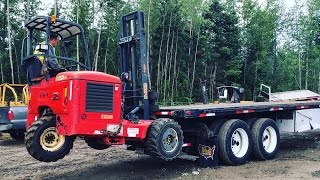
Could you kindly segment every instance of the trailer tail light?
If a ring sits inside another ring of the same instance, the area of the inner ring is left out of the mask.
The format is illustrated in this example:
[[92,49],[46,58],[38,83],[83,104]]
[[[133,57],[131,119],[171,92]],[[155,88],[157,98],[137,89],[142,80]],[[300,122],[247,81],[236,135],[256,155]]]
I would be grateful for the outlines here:
[[235,112],[237,113],[235,114],[242,114],[253,113],[256,111],[254,110],[239,110]]
[[304,109],[308,109],[310,107],[308,106],[297,106],[296,108],[297,110]]
[[217,115],[214,113],[203,113],[198,115],[200,116],[198,117],[212,117]]
[[13,120],[14,118],[14,114],[11,108],[8,112],[7,116],[9,120]]
[[282,111],[284,109],[282,108],[271,108],[270,111]]
[[191,147],[193,145],[190,143],[185,143],[181,146],[184,147]]
[[162,116],[160,115],[169,116],[174,116],[175,114],[175,112],[173,111],[164,111],[160,112],[156,112],[156,115]]

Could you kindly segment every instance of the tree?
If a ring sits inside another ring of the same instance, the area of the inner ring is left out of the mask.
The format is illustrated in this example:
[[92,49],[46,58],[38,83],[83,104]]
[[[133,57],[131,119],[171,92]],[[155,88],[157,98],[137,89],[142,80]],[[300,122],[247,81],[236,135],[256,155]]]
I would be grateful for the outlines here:
[[237,16],[233,10],[227,12],[223,6],[216,0],[214,0],[210,6],[209,10],[204,14],[205,23],[203,24],[202,31],[202,46],[204,51],[203,55],[205,60],[207,66],[208,64],[210,81],[209,80],[210,90],[210,94],[212,99],[214,98],[215,90],[218,84],[225,85],[240,84],[240,70],[241,66],[240,57],[240,31],[238,25],[238,20]]

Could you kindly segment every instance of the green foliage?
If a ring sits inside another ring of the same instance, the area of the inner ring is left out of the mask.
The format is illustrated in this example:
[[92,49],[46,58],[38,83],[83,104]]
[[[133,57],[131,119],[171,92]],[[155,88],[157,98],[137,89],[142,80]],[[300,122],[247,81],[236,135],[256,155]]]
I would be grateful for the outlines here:
[[[241,0],[139,0],[135,1],[113,0],[67,0],[60,3],[60,18],[77,22],[84,27],[87,38],[92,62],[97,61],[97,70],[119,76],[119,60],[118,44],[119,20],[121,16],[133,11],[140,10],[145,12],[149,62],[152,88],[159,91],[161,104],[171,105],[177,103],[187,103],[201,101],[200,80],[206,80],[210,101],[216,99],[216,88],[221,85],[239,85],[246,89],[246,99],[255,99],[257,94],[260,83],[271,85],[273,91],[282,91],[300,89],[309,89],[316,92],[320,92],[320,2],[316,0],[310,0],[304,6],[300,1],[296,1],[296,5],[290,9],[283,9],[282,0]],[[12,29],[12,47],[14,67],[14,75],[18,82],[25,83],[25,78],[21,72],[20,63],[20,57],[21,41],[26,35],[21,23],[28,17],[36,16],[40,9],[45,10],[49,13],[54,7],[41,7],[39,0],[10,0],[10,22]],[[11,78],[7,38],[6,1],[0,1],[0,47],[2,51],[0,55],[0,61],[2,66],[1,75],[3,82],[10,82]],[[72,46],[70,56],[76,59],[76,48]],[[80,59],[84,57],[80,53]]]
[[[238,22],[238,17],[233,9],[227,9],[221,4],[216,0],[214,0],[207,11],[203,15],[204,19],[204,23],[202,25],[202,34],[201,43],[204,50],[204,57],[209,69],[210,80],[208,85],[212,87],[209,89],[214,91],[220,85],[230,85],[234,83],[240,83],[240,76],[242,64],[240,56],[240,28],[237,26]],[[212,92],[209,94],[213,94],[216,92]],[[211,96],[211,100],[215,98]]]

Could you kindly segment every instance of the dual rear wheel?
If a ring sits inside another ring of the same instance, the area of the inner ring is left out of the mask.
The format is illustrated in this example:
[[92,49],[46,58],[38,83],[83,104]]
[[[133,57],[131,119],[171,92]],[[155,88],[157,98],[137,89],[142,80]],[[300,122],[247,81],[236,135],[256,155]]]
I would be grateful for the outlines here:
[[244,121],[237,119],[228,120],[222,124],[218,134],[219,150],[219,156],[221,161],[226,164],[231,165],[238,165],[245,164],[248,160],[252,153],[256,159],[265,160],[273,159],[276,155],[279,149],[279,131],[275,123],[272,119],[264,118],[257,120],[252,124],[252,128],[250,129],[249,125]]

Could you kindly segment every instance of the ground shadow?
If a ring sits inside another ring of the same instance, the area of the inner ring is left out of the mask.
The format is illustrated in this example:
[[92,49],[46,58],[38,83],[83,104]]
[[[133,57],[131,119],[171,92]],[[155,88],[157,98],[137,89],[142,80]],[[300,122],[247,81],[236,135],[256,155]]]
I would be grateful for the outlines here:
[[77,171],[69,172],[57,175],[58,174],[53,174],[49,176],[41,178],[48,179],[84,179],[88,180],[95,179],[134,179],[138,180],[145,179],[170,179],[179,177],[183,174],[180,172],[187,172],[189,173],[193,170],[199,168],[196,162],[178,159],[173,161],[165,161],[146,156],[142,156],[129,161],[125,161],[121,160],[116,162],[110,163],[98,163],[98,162],[93,165],[86,168],[78,169]]
[[9,139],[1,140],[0,138],[0,146],[22,146],[24,145],[24,141],[21,140],[19,141],[13,139]]

